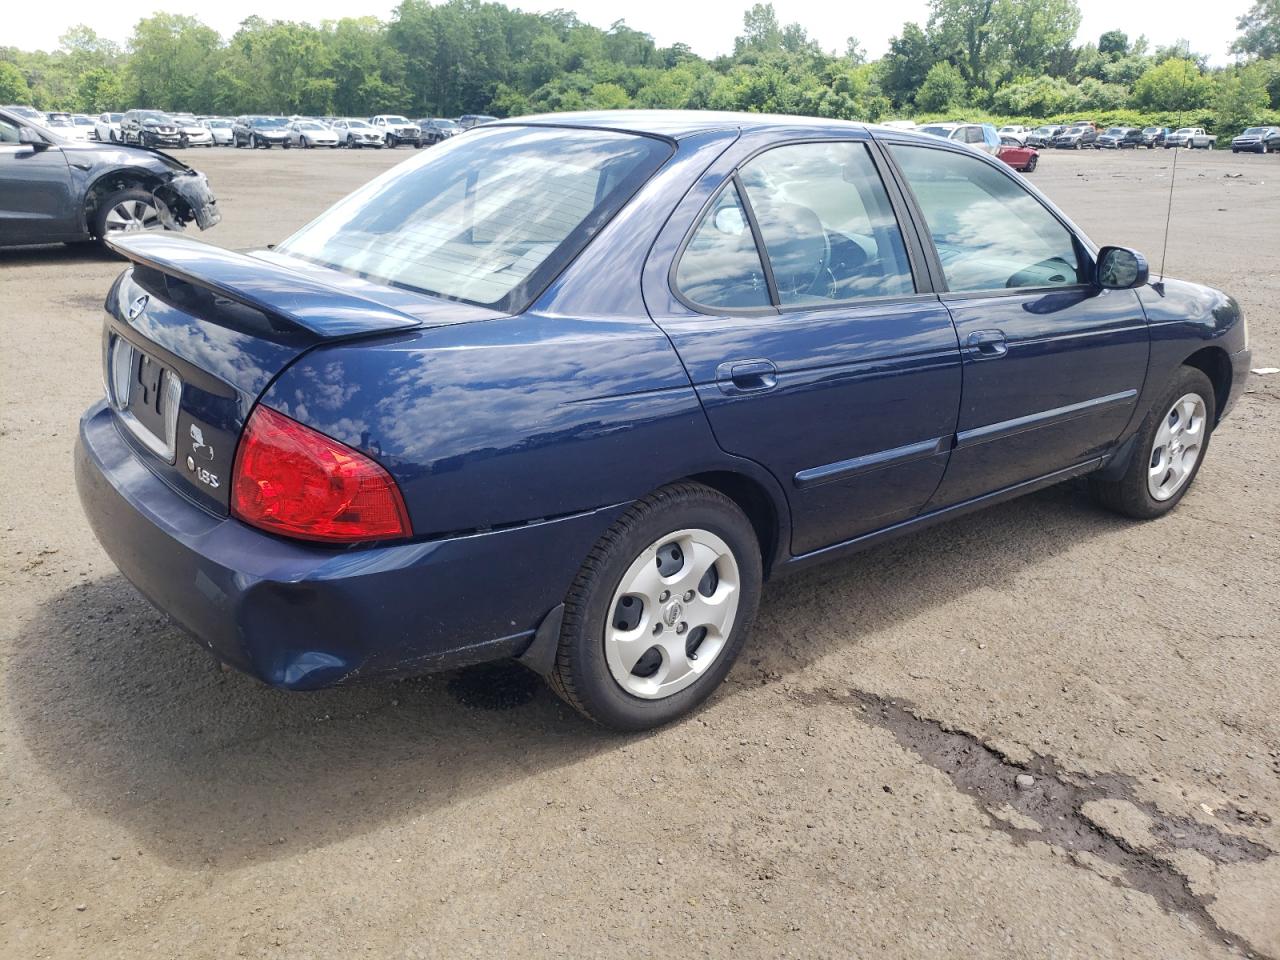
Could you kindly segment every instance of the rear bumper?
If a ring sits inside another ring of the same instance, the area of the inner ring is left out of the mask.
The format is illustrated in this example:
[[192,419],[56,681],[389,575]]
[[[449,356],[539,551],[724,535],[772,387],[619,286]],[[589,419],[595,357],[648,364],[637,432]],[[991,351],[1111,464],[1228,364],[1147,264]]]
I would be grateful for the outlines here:
[[416,674],[520,655],[529,644],[542,617],[563,599],[589,547],[625,508],[621,505],[501,531],[356,550],[324,548],[275,538],[230,518],[214,516],[181,496],[151,472],[122,437],[106,404],[98,403],[83,416],[75,452],[75,475],[81,502],[95,535],[126,578],[221,660],[273,686],[289,689],[315,689],[365,677]]

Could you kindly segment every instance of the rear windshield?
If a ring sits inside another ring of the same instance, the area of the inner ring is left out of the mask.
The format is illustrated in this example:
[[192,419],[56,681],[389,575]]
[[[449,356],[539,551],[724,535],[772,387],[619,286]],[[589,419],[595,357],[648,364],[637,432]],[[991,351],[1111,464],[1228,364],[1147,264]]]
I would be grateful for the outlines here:
[[667,141],[615,132],[519,127],[487,127],[441,145],[385,173],[340,202],[278,247],[279,251],[346,272],[440,296],[518,314],[672,153]]

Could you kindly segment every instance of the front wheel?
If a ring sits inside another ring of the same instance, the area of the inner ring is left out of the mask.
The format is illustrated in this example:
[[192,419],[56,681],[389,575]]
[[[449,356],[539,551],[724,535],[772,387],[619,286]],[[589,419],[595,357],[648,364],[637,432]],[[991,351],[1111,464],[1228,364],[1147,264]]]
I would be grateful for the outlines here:
[[163,226],[152,192],[142,187],[129,187],[111,194],[100,203],[93,217],[93,235],[100,240],[107,236],[122,233],[161,230]]
[[1034,172],[1038,163],[1038,157],[1033,156],[1028,161],[1025,168],[1025,172],[1028,173]]
[[762,571],[760,547],[750,521],[733,501],[703,484],[680,483],[660,489],[632,506],[592,548],[567,595],[555,666],[549,679],[554,690],[584,716],[613,729],[635,731],[658,726],[688,713],[714,692],[724,679],[742,647],[758,608]]
[[1198,472],[1208,447],[1216,414],[1216,399],[1212,383],[1201,370],[1184,366],[1178,370],[1140,427],[1131,460],[1124,474],[1117,480],[1090,479],[1090,491],[1101,504],[1117,512],[1138,519],[1155,518],[1172,510],[1186,493]]

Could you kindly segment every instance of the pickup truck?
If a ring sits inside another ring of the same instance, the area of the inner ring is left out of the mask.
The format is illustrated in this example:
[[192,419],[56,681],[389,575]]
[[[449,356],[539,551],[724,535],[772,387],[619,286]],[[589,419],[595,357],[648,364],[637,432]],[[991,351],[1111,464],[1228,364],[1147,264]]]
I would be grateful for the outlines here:
[[1214,149],[1216,142],[1216,136],[1208,134],[1203,128],[1195,127],[1193,128],[1180,128],[1167,136],[1164,141],[1165,148],[1176,147],[1185,147],[1193,149]]

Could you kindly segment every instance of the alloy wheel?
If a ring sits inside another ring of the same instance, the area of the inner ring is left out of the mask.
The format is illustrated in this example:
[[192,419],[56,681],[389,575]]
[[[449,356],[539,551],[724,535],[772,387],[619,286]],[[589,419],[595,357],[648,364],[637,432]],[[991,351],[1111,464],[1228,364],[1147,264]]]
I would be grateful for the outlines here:
[[107,214],[105,220],[105,232],[110,233],[129,232],[156,229],[161,226],[160,216],[156,207],[144,201],[130,199],[116,204]]
[[1170,499],[1187,483],[1201,456],[1207,435],[1207,410],[1203,399],[1198,393],[1188,393],[1177,399],[1165,415],[1154,439],[1148,466],[1148,490],[1153,500],[1162,501]]
[[606,660],[613,679],[629,694],[642,699],[663,699],[691,686],[718,658],[730,637],[738,611],[741,592],[739,566],[730,547],[718,535],[702,529],[684,529],[665,536],[647,546],[625,571],[610,603],[604,638]]

